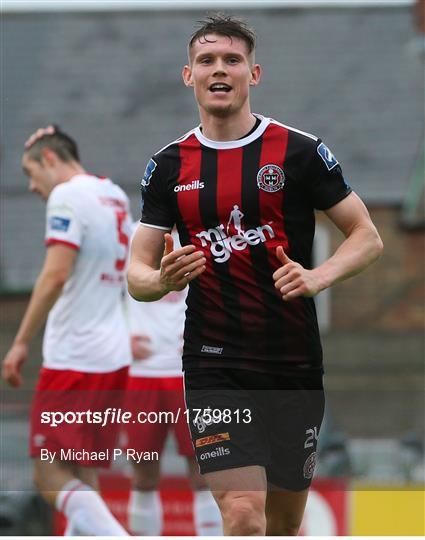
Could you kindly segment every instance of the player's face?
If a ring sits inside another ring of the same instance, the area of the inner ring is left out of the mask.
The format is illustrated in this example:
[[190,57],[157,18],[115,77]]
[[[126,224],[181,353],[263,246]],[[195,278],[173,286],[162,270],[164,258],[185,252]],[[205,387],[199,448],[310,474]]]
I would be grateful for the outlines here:
[[30,191],[38,194],[43,200],[47,200],[49,195],[55,184],[54,170],[47,164],[43,157],[41,163],[33,159],[29,159],[27,155],[24,154],[22,161],[22,166],[25,173],[29,178],[29,189]]
[[194,88],[195,96],[200,109],[213,116],[224,117],[230,116],[244,109],[249,110],[249,87],[258,84],[261,71],[259,65],[252,62],[252,57],[248,51],[247,44],[241,39],[211,34],[200,40],[196,41],[190,51],[190,66],[185,66],[183,70],[183,78],[186,85]]

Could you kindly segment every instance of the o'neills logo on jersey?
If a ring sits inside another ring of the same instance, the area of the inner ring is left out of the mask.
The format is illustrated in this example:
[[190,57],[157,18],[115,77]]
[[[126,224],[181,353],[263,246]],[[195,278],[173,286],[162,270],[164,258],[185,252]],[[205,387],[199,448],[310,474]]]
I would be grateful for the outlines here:
[[195,180],[190,183],[191,184],[186,184],[176,185],[174,188],[174,192],[178,192],[194,190],[198,190],[203,189],[205,185],[203,181],[199,180]]
[[229,219],[227,225],[220,224],[219,226],[201,232],[196,235],[200,240],[203,247],[206,247],[210,242],[210,249],[215,261],[219,263],[224,263],[231,257],[233,250],[240,251],[246,249],[248,245],[257,245],[261,242],[264,242],[275,237],[275,234],[270,224],[263,225],[252,229],[244,230],[242,223],[242,219],[244,215],[240,210],[238,205],[234,205],[233,209],[230,213]]
[[257,174],[257,184],[258,188],[263,190],[267,192],[274,192],[278,191],[283,188],[285,181],[285,176],[283,170],[279,166],[272,164],[267,164],[260,169]]

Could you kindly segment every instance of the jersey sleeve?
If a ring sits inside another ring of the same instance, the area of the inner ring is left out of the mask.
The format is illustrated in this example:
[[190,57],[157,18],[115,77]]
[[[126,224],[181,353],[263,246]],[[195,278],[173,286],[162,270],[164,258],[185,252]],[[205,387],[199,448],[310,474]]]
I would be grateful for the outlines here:
[[326,145],[319,139],[316,144],[306,172],[305,178],[314,208],[321,210],[327,210],[342,200],[350,194],[352,190],[350,186],[345,181],[340,164],[336,158]]
[[47,246],[58,243],[66,245],[75,249],[79,250],[83,239],[84,225],[80,216],[81,212],[80,206],[81,202],[81,198],[75,196],[67,186],[64,184],[58,186],[52,191],[47,204],[46,227],[45,242]]
[[141,181],[141,206],[142,216],[140,221],[144,224],[153,227],[163,229],[167,231],[171,230],[174,224],[174,213],[171,208],[167,192],[167,178],[161,174],[158,160],[153,157],[149,161],[146,167],[145,172]]

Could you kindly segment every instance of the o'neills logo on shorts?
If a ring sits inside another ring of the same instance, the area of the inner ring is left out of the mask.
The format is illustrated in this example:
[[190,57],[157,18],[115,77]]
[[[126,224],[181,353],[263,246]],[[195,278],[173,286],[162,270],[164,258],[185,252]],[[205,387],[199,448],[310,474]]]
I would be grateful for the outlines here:
[[228,432],[224,432],[226,433],[220,433],[215,435],[207,436],[202,438],[196,439],[195,444],[196,447],[200,447],[224,441],[230,440],[230,436]]
[[202,460],[220,457],[228,455],[230,455],[230,449],[222,447],[217,447],[215,450],[207,452],[200,454],[200,459]]
[[205,187],[205,183],[203,181],[199,180],[195,180],[190,183],[191,184],[186,184],[176,185],[174,188],[174,192],[178,192],[194,190],[199,190],[204,188]]

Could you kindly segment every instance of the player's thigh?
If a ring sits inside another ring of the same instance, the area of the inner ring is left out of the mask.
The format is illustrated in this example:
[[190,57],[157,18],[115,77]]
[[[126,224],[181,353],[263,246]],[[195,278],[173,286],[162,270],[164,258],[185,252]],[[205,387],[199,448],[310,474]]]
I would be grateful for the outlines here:
[[75,478],[73,468],[73,464],[64,462],[56,461],[51,462],[42,460],[38,458],[33,458],[33,472],[35,485],[47,502],[54,505],[58,492],[60,492],[66,484]]
[[157,489],[160,481],[160,460],[153,460],[151,461],[142,461],[139,463],[133,462],[132,465],[133,474],[132,483],[133,489],[141,491],[153,491]]
[[73,469],[75,476],[85,484],[86,484],[96,491],[99,490],[98,471],[97,467],[86,466],[74,465]]
[[266,475],[264,467],[258,466],[247,466],[208,473],[204,475],[206,482],[212,493],[220,509],[224,523],[225,535],[232,534],[233,528],[236,524],[238,534],[249,534],[249,530],[257,530],[264,534],[267,485]]
[[267,536],[289,536],[297,534],[301,524],[304,513],[308,495],[308,489],[297,491],[284,490],[274,487],[268,490],[266,502]]
[[207,484],[204,476],[200,474],[199,467],[194,454],[190,456],[186,456],[187,467],[188,471],[188,476],[190,485],[193,490],[200,490],[206,488]]
[[264,500],[267,489],[267,481],[265,467],[253,465],[255,466],[234,467],[236,468],[217,471],[204,474],[205,480],[210,490],[218,495],[228,492],[238,492],[236,493],[253,492],[264,493]]

